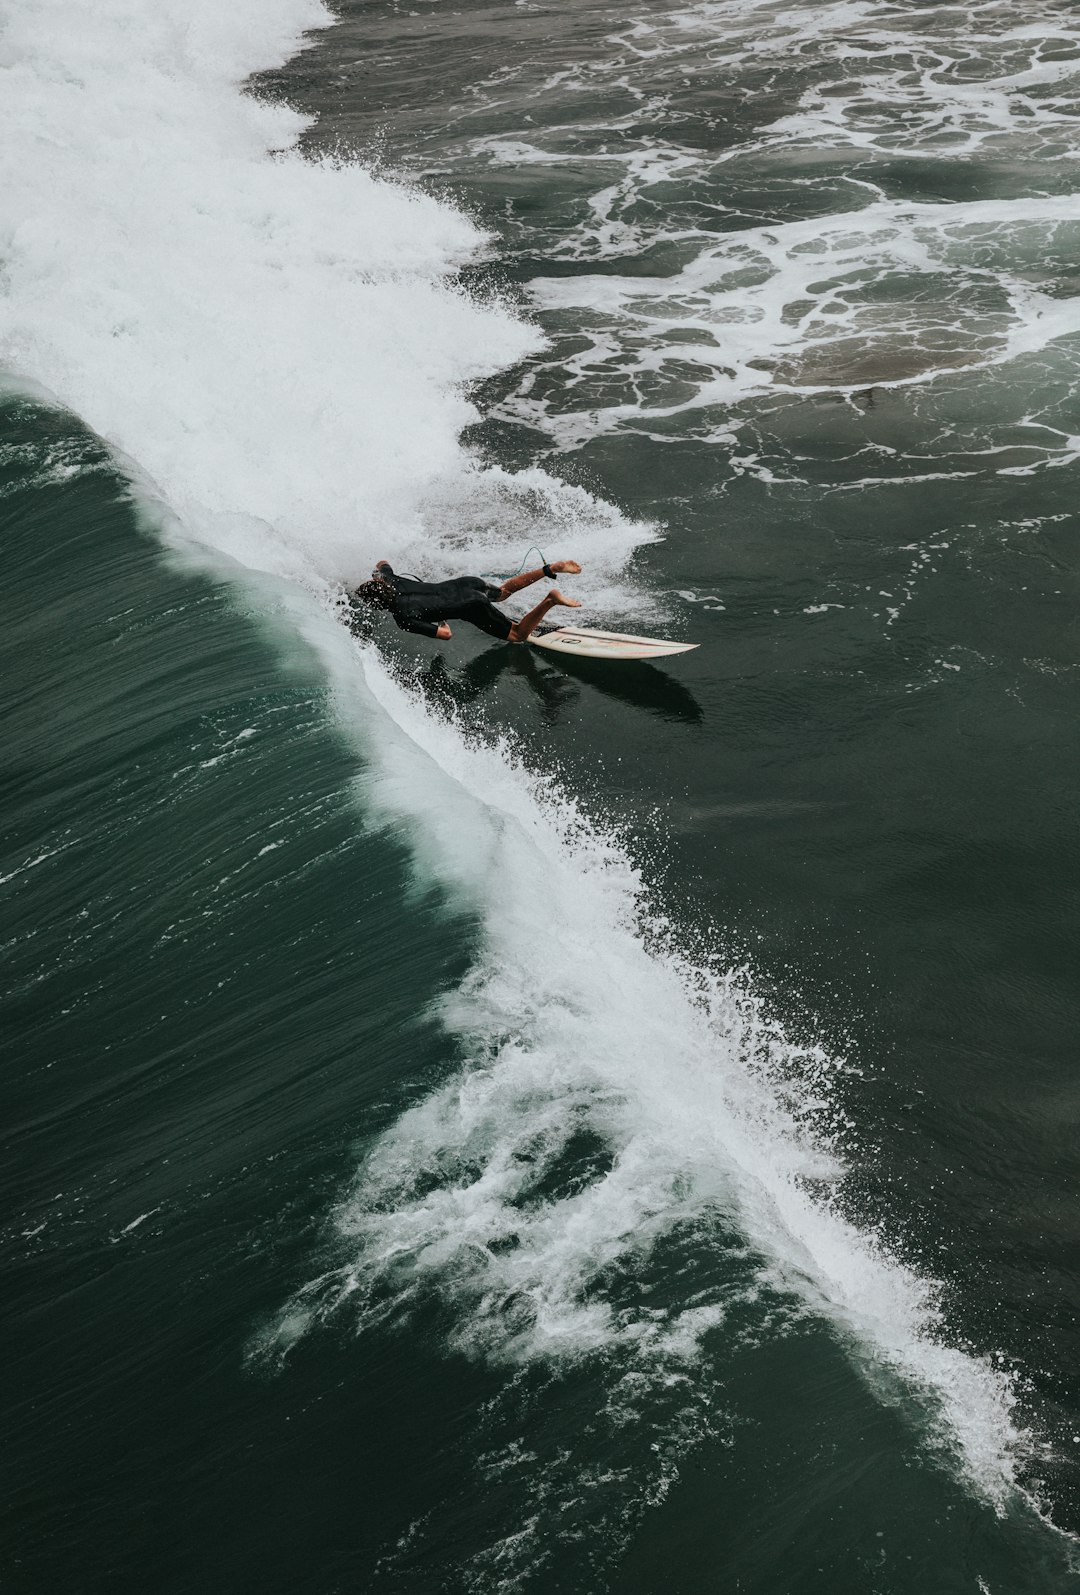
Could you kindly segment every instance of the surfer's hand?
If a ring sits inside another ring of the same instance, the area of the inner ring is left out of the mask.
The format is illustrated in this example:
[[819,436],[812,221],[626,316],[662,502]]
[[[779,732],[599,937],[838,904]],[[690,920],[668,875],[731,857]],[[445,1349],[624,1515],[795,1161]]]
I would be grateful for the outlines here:
[[441,623],[438,627],[436,634],[437,638],[441,640],[449,640],[452,635],[451,629],[447,623]]

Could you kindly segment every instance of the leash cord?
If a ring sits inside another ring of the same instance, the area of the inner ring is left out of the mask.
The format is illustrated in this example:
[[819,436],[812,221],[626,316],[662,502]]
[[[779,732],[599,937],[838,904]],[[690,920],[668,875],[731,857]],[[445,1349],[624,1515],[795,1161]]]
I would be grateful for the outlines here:
[[528,563],[530,555],[535,554],[540,555],[540,562],[542,566],[547,564],[546,558],[542,550],[536,546],[532,546],[527,551],[521,562],[515,571],[508,573],[499,573],[481,572],[480,574],[486,578],[493,580],[507,580],[522,573]]

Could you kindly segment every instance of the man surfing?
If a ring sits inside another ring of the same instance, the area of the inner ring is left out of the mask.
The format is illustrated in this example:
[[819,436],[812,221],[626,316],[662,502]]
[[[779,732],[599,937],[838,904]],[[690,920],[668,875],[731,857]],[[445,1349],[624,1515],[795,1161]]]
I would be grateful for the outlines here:
[[580,601],[563,596],[556,586],[528,613],[515,622],[494,606],[517,592],[545,578],[552,581],[557,574],[579,574],[582,567],[575,560],[560,560],[509,578],[497,586],[478,576],[465,576],[433,584],[396,574],[386,560],[380,560],[369,580],[356,587],[353,596],[368,606],[389,611],[399,629],[446,641],[452,636],[449,619],[465,620],[492,636],[515,643],[525,642],[553,606],[580,607]]

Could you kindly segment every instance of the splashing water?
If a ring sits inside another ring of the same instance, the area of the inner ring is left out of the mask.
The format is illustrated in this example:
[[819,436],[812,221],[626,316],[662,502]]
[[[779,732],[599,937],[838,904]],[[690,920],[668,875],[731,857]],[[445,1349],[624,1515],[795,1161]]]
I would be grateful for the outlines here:
[[[72,18],[52,5],[20,0],[5,33],[3,296],[0,300],[0,360],[48,389],[105,437],[168,509],[167,533],[244,584],[253,570],[276,577],[277,622],[301,633],[325,660],[343,725],[354,730],[373,766],[359,803],[409,822],[419,866],[471,907],[481,939],[473,971],[442,1013],[468,1062],[377,1139],[337,1220],[344,1263],[296,1294],[269,1340],[283,1350],[347,1300],[362,1318],[398,1316],[431,1295],[450,1306],[450,1345],[509,1366],[565,1361],[623,1346],[644,1366],[690,1365],[735,1294],[768,1290],[836,1323],[860,1366],[909,1383],[975,1487],[997,1504],[1009,1497],[1021,1448],[1008,1378],[945,1341],[933,1289],[845,1218],[826,1196],[843,1169],[831,1122],[829,1057],[789,1046],[742,982],[679,955],[654,916],[627,848],[595,827],[554,780],[531,776],[504,746],[472,741],[418,706],[377,657],[348,640],[321,599],[383,555],[424,568],[504,557],[522,541],[572,534],[597,602],[644,603],[624,575],[632,552],[652,534],[585,494],[534,472],[519,478],[477,468],[457,440],[473,413],[463,387],[538,348],[537,333],[498,305],[478,305],[454,285],[454,270],[484,244],[476,228],[451,208],[344,164],[303,162],[292,149],[302,124],[292,112],[238,95],[235,80],[293,49],[302,30],[327,22],[321,7],[284,0],[255,9],[163,4],[152,12],[115,0]],[[725,1262],[664,1311],[643,1307],[639,1285],[688,1231]]]
[[[438,879],[476,914],[482,940],[471,975],[442,1005],[441,1018],[468,1062],[378,1137],[335,1218],[341,1262],[300,1290],[259,1344],[260,1356],[284,1354],[317,1323],[355,1307],[361,1325],[396,1320],[433,1298],[449,1308],[449,1346],[509,1366],[574,1360],[621,1346],[637,1362],[695,1361],[704,1335],[748,1292],[834,1321],[871,1381],[905,1381],[923,1403],[931,1437],[951,1451],[978,1492],[1002,1506],[1012,1492],[1027,1443],[1013,1421],[1014,1392],[1006,1374],[947,1343],[933,1282],[920,1278],[844,1217],[828,1195],[842,1175],[844,1128],[831,1088],[840,1064],[819,1048],[797,1048],[767,1017],[744,977],[679,953],[664,917],[657,917],[625,845],[595,825],[552,779],[528,774],[506,746],[476,741],[419,706],[373,652],[325,635],[313,621],[308,636],[342,686],[341,714],[375,755],[376,776],[364,798],[389,821],[408,816],[425,877]],[[653,1309],[639,1287],[671,1270],[667,1252],[689,1233],[717,1266],[694,1270],[673,1306]]]

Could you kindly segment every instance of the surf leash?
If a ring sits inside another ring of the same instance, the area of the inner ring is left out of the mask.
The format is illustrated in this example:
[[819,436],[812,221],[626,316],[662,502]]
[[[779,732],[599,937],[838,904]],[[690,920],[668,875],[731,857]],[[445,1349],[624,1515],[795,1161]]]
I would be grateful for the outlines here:
[[483,572],[479,574],[493,581],[500,581],[507,580],[522,573],[525,569],[531,555],[539,555],[542,568],[550,580],[554,573],[550,572],[546,557],[541,549],[534,545],[529,548],[516,570],[509,573],[497,573]]

